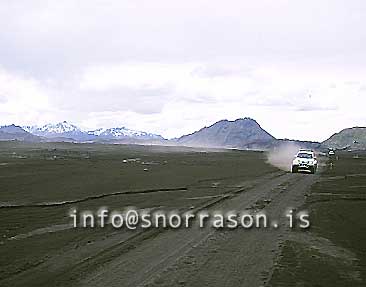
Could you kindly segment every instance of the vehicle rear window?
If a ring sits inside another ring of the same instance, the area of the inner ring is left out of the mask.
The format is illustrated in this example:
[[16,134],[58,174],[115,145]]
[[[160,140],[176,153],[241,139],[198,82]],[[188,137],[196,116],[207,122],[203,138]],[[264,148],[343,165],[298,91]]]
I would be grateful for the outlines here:
[[307,158],[308,159],[313,158],[312,154],[308,153],[299,153],[297,156],[297,157],[302,158]]

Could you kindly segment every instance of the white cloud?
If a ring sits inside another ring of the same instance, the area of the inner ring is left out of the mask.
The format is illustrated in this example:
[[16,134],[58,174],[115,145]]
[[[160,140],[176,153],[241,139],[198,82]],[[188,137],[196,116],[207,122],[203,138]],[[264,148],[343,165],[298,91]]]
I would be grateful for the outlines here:
[[0,51],[2,68],[0,72],[0,124],[13,123],[28,124],[67,120],[88,128],[122,126],[159,133],[168,137],[180,136],[224,118],[231,119],[248,116],[255,118],[262,126],[277,137],[322,140],[345,126],[365,125],[366,33],[366,7],[363,1],[308,1],[304,3],[289,1],[233,1],[229,3],[218,1],[108,1],[51,1],[47,3],[36,1],[3,1],[0,5]]
[[32,78],[12,74],[0,68],[0,93],[1,97],[0,106],[0,113],[4,115],[1,120],[5,123],[23,123],[29,120],[36,122],[46,114],[51,112],[48,100],[48,96],[52,96],[50,92],[43,88],[42,84]]

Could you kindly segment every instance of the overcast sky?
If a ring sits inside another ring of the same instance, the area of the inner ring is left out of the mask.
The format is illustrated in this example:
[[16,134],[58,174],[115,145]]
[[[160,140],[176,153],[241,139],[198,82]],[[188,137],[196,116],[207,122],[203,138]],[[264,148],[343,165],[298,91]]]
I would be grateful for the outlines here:
[[157,133],[169,138],[192,132],[222,119],[231,120],[242,117],[251,117],[275,137],[308,140],[323,140],[344,127],[366,126],[366,1],[241,1],[160,0],[82,1],[35,1],[0,0],[0,124],[42,124],[66,120],[85,129],[120,126]]

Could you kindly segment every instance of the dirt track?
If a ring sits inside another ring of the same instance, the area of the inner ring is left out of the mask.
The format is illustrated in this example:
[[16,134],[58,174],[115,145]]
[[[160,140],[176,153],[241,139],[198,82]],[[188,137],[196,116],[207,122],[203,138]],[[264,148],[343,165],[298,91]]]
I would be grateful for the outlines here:
[[227,210],[264,209],[271,218],[282,218],[283,224],[277,229],[244,230],[240,229],[235,230],[195,229],[167,230],[160,232],[155,230],[147,231],[127,237],[116,245],[96,255],[81,263],[69,272],[55,279],[61,285],[76,279],[79,286],[206,286],[262,286],[270,276],[282,243],[291,232],[283,221],[283,214],[289,207],[296,208],[302,204],[306,193],[310,185],[316,180],[318,176],[299,174],[275,174],[274,178],[265,178],[256,183],[253,187],[240,189],[237,193],[232,192],[227,198],[219,201],[209,208]]

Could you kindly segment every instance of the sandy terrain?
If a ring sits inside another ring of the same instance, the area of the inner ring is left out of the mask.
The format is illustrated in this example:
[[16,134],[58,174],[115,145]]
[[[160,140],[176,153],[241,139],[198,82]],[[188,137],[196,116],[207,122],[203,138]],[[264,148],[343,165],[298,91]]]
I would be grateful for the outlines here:
[[[95,147],[76,147],[68,145],[56,147],[64,158],[57,161],[46,161],[52,150],[43,146],[34,148],[19,146],[16,153],[27,157],[27,159],[12,158],[12,149],[2,149],[0,161],[9,163],[1,166],[4,191],[0,200],[2,204],[0,211],[3,220],[0,227],[1,236],[0,286],[283,286],[289,286],[286,280],[292,277],[291,286],[298,282],[307,283],[300,276],[293,278],[293,274],[283,277],[284,269],[295,265],[307,266],[286,256],[292,244],[311,244],[328,253],[341,252],[344,260],[353,260],[360,255],[332,242],[324,235],[320,238],[313,235],[313,224],[309,231],[289,228],[285,212],[290,208],[296,211],[310,209],[312,214],[316,214],[318,210],[309,208],[308,200],[319,193],[319,186],[327,179],[321,174],[293,174],[282,171],[266,163],[266,155],[258,152],[224,152],[180,151],[172,150],[168,153],[139,147],[111,147],[108,153]],[[112,209],[127,206],[150,210],[159,209],[197,212],[203,210],[266,212],[269,219],[279,221],[279,228],[244,229],[184,228],[174,230],[158,228],[131,231],[111,228],[73,229],[66,214],[71,207],[93,210],[106,205]],[[48,189],[40,188],[34,196],[26,194],[25,183],[41,187],[52,183],[40,181],[46,178],[58,178],[49,170],[43,170],[45,164],[58,173],[67,173],[69,167],[78,166],[76,177],[59,179],[74,192],[63,197],[61,187],[55,186],[55,195]],[[87,177],[86,173],[99,174],[102,190],[90,190],[88,182],[78,181]],[[362,282],[362,271],[352,275],[356,282]],[[136,162],[124,163],[125,158],[141,158]],[[80,154],[84,155],[87,149],[91,159],[80,159]],[[16,172],[7,170],[12,165],[18,167]],[[13,188],[17,193],[7,197]],[[32,173],[33,179],[23,176]],[[328,176],[328,169],[324,167],[324,174]],[[315,217],[315,225],[319,224],[319,218]],[[113,185],[116,180],[121,188]],[[107,168],[113,174],[105,173]],[[130,174],[136,175],[128,180]],[[311,190],[318,187],[318,192]],[[148,166],[149,171],[142,170]]]

